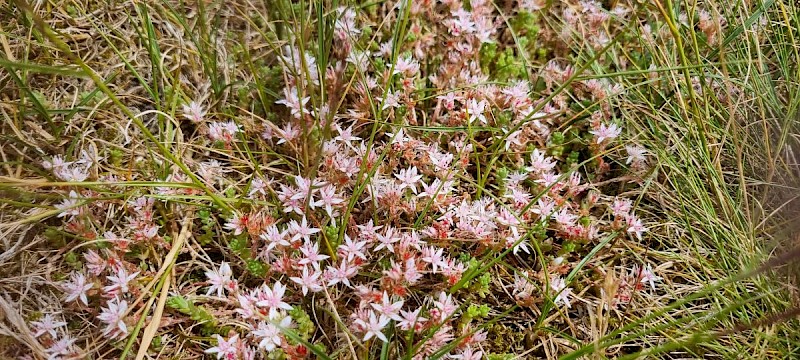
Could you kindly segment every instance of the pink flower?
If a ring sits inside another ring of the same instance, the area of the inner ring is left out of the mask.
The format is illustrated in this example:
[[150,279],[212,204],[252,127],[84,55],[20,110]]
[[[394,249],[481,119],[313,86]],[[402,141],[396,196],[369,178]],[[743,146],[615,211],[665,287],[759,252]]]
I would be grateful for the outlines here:
[[278,245],[283,246],[290,246],[291,244],[286,239],[286,232],[280,232],[277,227],[277,226],[273,224],[267,227],[264,232],[260,236],[261,239],[267,242],[267,247],[266,251],[270,251]]
[[566,282],[560,277],[552,276],[549,284],[552,291],[556,296],[554,303],[556,304],[563,303],[567,308],[571,307],[570,301],[570,297],[572,289],[566,286]]
[[240,235],[245,230],[247,226],[247,222],[248,218],[247,215],[241,215],[235,214],[232,218],[227,221],[225,225],[224,224],[225,229],[234,231],[234,235]]
[[68,302],[79,299],[86,305],[88,305],[88,301],[86,292],[93,287],[94,283],[88,283],[84,274],[77,272],[73,272],[70,276],[71,280],[60,285],[66,292],[65,302]]
[[613,139],[617,137],[621,134],[621,129],[615,124],[611,124],[609,127],[605,124],[600,124],[599,129],[590,131],[588,132],[596,136],[596,143],[599,144],[603,143],[603,141],[607,139],[609,140]]
[[421,330],[427,320],[425,317],[419,316],[422,308],[418,308],[414,311],[400,311],[401,318],[398,323],[398,327],[403,330],[407,331],[412,329],[417,330]]
[[187,105],[183,105],[183,115],[188,119],[193,122],[198,123],[202,121],[206,113],[202,106],[198,103],[194,101]]
[[280,281],[277,281],[272,288],[265,286],[263,287],[258,295],[258,300],[256,305],[260,307],[267,307],[269,310],[270,317],[274,317],[278,312],[279,309],[292,310],[292,306],[282,300],[287,286],[282,285]]
[[648,153],[646,149],[642,147],[634,145],[626,145],[625,148],[627,152],[628,156],[626,160],[626,164],[632,164],[630,163],[638,164],[642,164],[646,162],[645,154]]
[[382,110],[386,110],[388,108],[397,108],[401,106],[400,102],[400,98],[399,94],[395,93],[390,92],[392,91],[387,91],[386,95],[383,99],[383,101]]
[[384,226],[375,226],[373,221],[371,218],[366,224],[362,225],[356,225],[359,230],[359,236],[367,241],[372,242],[377,239],[377,231],[381,229]]
[[54,155],[50,160],[46,160],[42,161],[42,165],[45,169],[50,170],[57,170],[69,165],[73,162],[67,162],[62,155]]
[[403,277],[403,273],[402,266],[391,259],[391,265],[389,269],[383,271],[384,275],[388,278],[396,282],[402,281]]
[[325,210],[329,217],[333,218],[336,214],[334,210],[334,206],[344,203],[344,199],[339,196],[336,192],[336,188],[331,185],[327,185],[319,190],[319,194],[320,200],[315,202],[314,206],[320,207],[324,206]]
[[364,253],[367,242],[363,241],[358,242],[353,240],[345,234],[345,240],[344,244],[339,245],[338,248],[339,251],[348,262],[352,262],[355,258],[359,258],[363,260],[367,260],[366,254]]
[[531,153],[531,166],[526,169],[526,170],[537,173],[545,173],[550,171],[554,168],[556,164],[551,157],[547,157],[541,152],[537,149],[533,149],[535,150]]
[[399,316],[399,312],[404,302],[403,300],[392,303],[386,291],[384,291],[381,304],[372,303],[371,306],[374,309],[382,316],[395,320],[399,321],[403,319]]
[[510,211],[506,208],[502,208],[498,211],[497,218],[497,223],[507,226],[515,228],[520,224],[517,215]]
[[352,63],[355,67],[359,73],[364,73],[369,70],[370,60],[369,62],[371,53],[368,51],[361,51],[354,49],[347,55],[346,61],[348,63]]
[[284,98],[275,102],[277,104],[282,104],[288,107],[291,111],[292,116],[299,119],[302,115],[305,110],[306,105],[310,99],[310,97],[306,97],[300,98],[297,87],[293,87],[289,88],[284,88]]
[[65,181],[74,182],[81,182],[87,179],[89,175],[89,169],[92,163],[82,163],[78,161],[65,166],[58,168],[54,169],[54,174],[61,179]]
[[432,265],[434,273],[438,272],[439,267],[443,267],[447,266],[447,261],[443,253],[444,249],[440,248],[436,249],[436,248],[432,246],[423,248],[423,255],[422,260]]
[[310,236],[321,231],[317,228],[310,227],[305,216],[301,219],[301,223],[296,222],[298,221],[293,220],[289,223],[289,227],[288,231],[294,234],[292,237],[292,241],[296,241],[302,239],[307,242],[310,241]]
[[323,290],[319,277],[321,276],[321,272],[317,270],[313,270],[309,275],[309,271],[308,267],[303,267],[302,274],[300,277],[290,277],[290,280],[302,286],[302,291],[304,296],[306,296],[309,290],[313,292],[317,292]]
[[282,329],[288,329],[292,324],[292,319],[288,316],[282,316],[279,314],[276,318],[280,318],[280,321],[275,321],[271,319],[269,323],[259,322],[257,330],[252,331],[252,335],[257,339],[261,339],[259,343],[258,347],[268,352],[273,352],[276,348],[281,346],[281,340]]
[[400,239],[396,236],[394,228],[387,226],[385,234],[376,233],[375,235],[379,243],[373,250],[376,252],[380,250],[386,248],[389,252],[393,253],[395,252],[393,244]]
[[56,328],[67,325],[67,323],[62,321],[56,321],[52,314],[46,314],[38,321],[31,322],[31,324],[34,328],[34,336],[38,337],[46,333],[50,334],[50,335],[54,340],[57,336]]
[[556,191],[560,188],[560,184],[558,183],[558,179],[561,175],[550,172],[540,174],[540,178],[533,181],[543,185],[544,187],[551,188],[551,191]]
[[104,335],[109,335],[113,338],[124,338],[128,334],[126,325],[124,321],[124,315],[128,308],[128,303],[124,300],[120,300],[117,298],[107,301],[107,307],[101,309],[101,313],[98,315],[98,319],[105,323],[107,325],[103,332]]
[[82,212],[83,208],[80,204],[81,197],[74,191],[70,191],[68,198],[64,199],[61,203],[54,205],[56,209],[61,211],[57,217],[63,217],[68,216],[72,217],[80,215]]
[[416,262],[416,258],[409,258],[405,264],[405,271],[403,275],[408,283],[411,285],[416,284],[422,276],[417,267]]
[[217,346],[208,349],[203,352],[210,354],[216,354],[217,359],[230,359],[232,360],[238,358],[239,348],[239,336],[240,335],[236,334],[229,339],[225,341],[219,334],[214,334],[213,337],[215,337],[217,341]]
[[448,280],[451,285],[456,284],[460,279],[466,269],[464,263],[455,261],[454,259],[448,259],[447,264],[443,269],[442,273]]
[[256,194],[266,195],[267,183],[263,180],[259,178],[256,178],[252,180],[248,194],[248,198],[254,199]]
[[299,260],[297,264],[303,265],[307,265],[311,264],[315,269],[319,269],[319,263],[324,260],[329,258],[329,256],[319,254],[319,244],[310,241],[306,241],[300,249],[304,256],[304,257]]
[[125,293],[129,292],[129,282],[134,280],[138,276],[139,272],[136,272],[132,274],[128,274],[124,268],[120,267],[117,271],[115,275],[111,275],[106,278],[111,282],[111,285],[104,287],[103,290],[107,293],[113,295],[125,294]]
[[452,12],[453,18],[448,21],[448,26],[451,34],[455,36],[459,36],[463,34],[468,34],[476,31],[475,24],[472,20],[472,14],[466,11],[462,7],[457,10]]
[[522,272],[523,276],[521,276],[517,273],[514,274],[513,294],[515,298],[522,299],[527,299],[531,297],[533,292],[537,289],[535,287],[529,280],[529,274],[526,272]]
[[448,325],[444,325],[439,328],[425,345],[429,352],[433,352],[445,346],[449,343],[454,339],[453,330],[452,326]]
[[[323,185],[325,183],[315,179],[307,179],[299,175],[294,177],[296,185],[298,189],[296,193],[292,197],[292,199],[297,200],[301,200],[302,202],[309,201],[309,204],[314,204],[315,202],[313,198],[314,192],[316,192],[317,188]],[[314,205],[311,205],[313,209]]]
[[402,189],[410,188],[416,195],[417,191],[416,184],[422,179],[422,175],[418,175],[418,169],[414,166],[406,169],[400,169],[399,174],[394,174],[395,177],[400,180],[401,184],[400,185]]
[[222,262],[218,270],[211,270],[204,272],[210,285],[205,295],[209,295],[215,291],[218,297],[224,297],[224,290],[233,291],[237,288],[238,285],[236,280],[232,280],[231,278],[233,274],[229,264],[226,262]]
[[215,141],[221,141],[229,145],[234,139],[237,133],[241,131],[239,126],[232,121],[227,122],[214,122],[209,125],[208,132],[208,136],[210,140]]
[[455,93],[456,92],[449,92],[446,94],[437,96],[437,99],[442,101],[444,107],[449,110],[453,110],[454,109],[456,100],[459,100]]
[[412,77],[419,73],[420,66],[418,62],[409,55],[405,57],[399,57],[395,65],[393,74],[399,74],[401,73],[408,77]]
[[434,306],[440,313],[439,321],[442,322],[452,316],[458,308],[456,304],[453,300],[451,295],[448,295],[443,291],[438,294],[438,300],[434,301]]
[[66,335],[59,340],[52,343],[49,347],[45,349],[45,352],[49,354],[49,359],[61,359],[61,355],[66,356],[70,355],[74,351],[73,346],[76,340],[68,335]]
[[421,182],[422,190],[417,196],[419,198],[445,198],[451,190],[451,187],[447,186],[449,182],[442,183],[437,177],[429,185],[424,182]]
[[[508,135],[505,141],[504,150],[509,151],[514,144],[516,149],[524,148],[526,142],[522,139],[523,132],[522,130],[518,130],[513,132]],[[507,132],[506,129],[503,129],[504,133]]]
[[291,122],[287,122],[284,126],[277,134],[279,139],[277,142],[278,145],[285,143],[292,143],[300,134],[300,129]]
[[481,360],[483,357],[483,352],[481,351],[475,351],[469,346],[467,346],[462,352],[461,354],[450,356],[454,359],[463,360]]
[[327,286],[332,286],[338,283],[342,283],[348,287],[352,286],[349,279],[357,274],[359,268],[352,266],[348,262],[343,259],[338,268],[329,265],[326,271]]
[[640,283],[649,283],[652,289],[655,289],[655,282],[663,279],[654,274],[650,265],[648,265],[640,270],[639,266],[635,265],[632,270],[632,276],[639,279]]
[[564,208],[557,212],[553,216],[554,220],[560,225],[565,227],[575,225],[576,220],[578,219],[577,215],[571,214],[567,208]]
[[[103,234],[103,238],[107,241],[112,243],[119,250],[127,252],[128,247],[131,241],[123,237],[118,236],[111,231],[107,231]],[[156,235],[154,234],[148,238],[154,237]],[[88,256],[87,258],[85,253],[84,255],[88,262]],[[157,233],[158,227],[154,226],[156,230]],[[98,271],[102,272],[102,268]],[[97,263],[98,267],[101,264]],[[99,275],[99,273],[98,273],[94,275]],[[94,259],[95,261],[98,259]]]
[[485,100],[481,100],[479,103],[476,99],[472,99],[467,102],[466,110],[468,115],[468,123],[472,124],[475,120],[479,120],[483,124],[487,124],[487,119],[485,115],[486,107],[488,104]]
[[248,294],[237,294],[236,297],[237,297],[238,307],[235,311],[239,314],[246,319],[251,319],[255,317],[257,313],[255,306],[256,299],[252,295]]
[[631,210],[632,206],[632,202],[630,199],[620,198],[615,198],[611,206],[612,213],[617,217],[627,217]]
[[506,238],[506,245],[515,247],[511,251],[516,255],[521,250],[528,254],[532,253],[528,248],[528,240],[521,240],[522,237],[520,236],[519,232],[516,227],[511,227],[511,235]]
[[139,215],[143,215],[151,211],[155,201],[153,198],[143,197],[139,197],[135,199],[128,202],[134,212],[138,213]]
[[545,220],[549,219],[552,213],[554,208],[555,210],[556,204],[553,200],[546,196],[542,196],[536,203],[536,205],[530,210],[535,214],[539,214],[539,217]]
[[97,276],[101,274],[105,269],[107,265],[106,260],[101,257],[98,253],[93,250],[90,250],[83,254],[86,261],[87,270],[88,269],[90,274]]
[[379,55],[383,57],[387,57],[387,58],[391,56],[393,46],[391,42],[388,41],[381,44],[380,47]]
[[507,184],[511,187],[515,187],[522,183],[524,180],[528,178],[529,174],[525,171],[517,171],[509,173],[506,179]]
[[568,185],[573,188],[577,188],[580,184],[581,180],[581,174],[577,172],[572,172],[574,173],[570,174]]
[[493,42],[492,35],[496,32],[495,23],[487,18],[482,18],[483,21],[476,22],[476,32],[475,36],[479,39],[481,43],[489,43]]
[[369,311],[369,319],[366,321],[359,319],[355,320],[355,324],[363,328],[365,332],[364,336],[363,341],[366,341],[374,337],[378,338],[384,342],[388,342],[388,340],[382,331],[390,321],[390,319],[382,315],[379,318],[374,311]]
[[306,75],[310,79],[312,84],[319,85],[319,76],[315,57],[308,52],[301,51],[300,49],[295,46],[286,45],[284,48],[284,54],[286,55],[281,56],[284,72],[288,74],[305,74],[297,79],[301,85],[306,83]]
[[136,229],[134,233],[134,238],[141,240],[142,239],[151,239],[157,236],[158,231],[160,226],[153,224],[142,224],[140,228]]
[[627,232],[632,233],[640,240],[642,239],[642,234],[648,230],[642,223],[640,219],[633,215],[628,215],[626,219],[626,223],[628,227]]

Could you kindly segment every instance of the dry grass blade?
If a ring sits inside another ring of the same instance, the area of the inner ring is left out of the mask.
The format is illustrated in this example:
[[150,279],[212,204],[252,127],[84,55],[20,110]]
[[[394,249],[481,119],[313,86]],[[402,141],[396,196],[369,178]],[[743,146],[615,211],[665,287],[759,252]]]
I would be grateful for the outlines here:
[[147,327],[144,329],[139,349],[136,355],[136,360],[141,360],[145,357],[153,339],[157,333],[161,324],[161,320],[166,302],[168,297],[173,276],[170,274],[165,280],[154,312]]
[[[25,319],[19,312],[20,306],[12,304],[11,300],[4,295],[0,295],[0,321],[3,321],[2,328],[3,336],[10,336],[25,344],[30,350],[42,359],[49,358],[40,342],[34,337]],[[5,326],[6,321],[12,325],[14,329],[10,329]]]
[[[188,239],[192,234],[191,232],[194,218],[194,213],[190,212],[184,215],[181,229],[176,237],[171,249],[164,259],[160,268],[156,274],[151,285],[158,281],[158,291],[160,291],[156,309],[143,335],[137,355],[137,359],[141,359],[140,356],[145,356],[152,340],[159,327],[164,308],[170,287],[173,267],[176,258],[182,250]],[[134,340],[137,336],[143,322],[147,315],[148,305],[142,311],[139,315],[139,322],[130,337],[127,345],[120,358],[123,359],[132,345]],[[142,294],[136,302],[140,301],[146,294]]]

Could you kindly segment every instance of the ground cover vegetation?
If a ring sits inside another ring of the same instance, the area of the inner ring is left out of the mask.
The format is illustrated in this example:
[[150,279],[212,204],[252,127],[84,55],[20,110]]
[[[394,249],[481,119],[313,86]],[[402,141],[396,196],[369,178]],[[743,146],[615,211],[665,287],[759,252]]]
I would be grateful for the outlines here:
[[791,358],[800,354],[797,283],[797,108],[800,103],[797,32],[800,9],[791,1],[550,1],[546,0],[228,1],[14,1],[0,6],[0,230],[0,355],[20,359],[134,358],[303,359],[768,358]]

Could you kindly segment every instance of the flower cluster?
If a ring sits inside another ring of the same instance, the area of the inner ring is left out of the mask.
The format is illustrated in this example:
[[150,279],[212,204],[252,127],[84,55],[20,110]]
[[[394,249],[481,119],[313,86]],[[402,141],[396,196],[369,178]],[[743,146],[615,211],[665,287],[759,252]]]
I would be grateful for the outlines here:
[[77,339],[71,337],[64,327],[68,324],[56,318],[57,314],[49,313],[43,315],[40,319],[31,322],[33,336],[35,337],[46,346],[45,350],[48,356],[52,358],[60,358],[79,357],[83,355],[82,351],[75,345]]
[[[93,306],[97,303],[105,304],[97,318],[104,324],[103,335],[118,339],[126,337],[128,333],[126,322],[126,316],[128,312],[128,303],[139,290],[136,279],[140,272],[130,272],[126,268],[131,266],[108,251],[105,257],[90,249],[84,255],[89,272],[89,277],[81,272],[73,272],[69,279],[59,284],[65,293],[64,302],[73,302],[87,306]],[[100,287],[104,283],[109,285]]]
[[[293,30],[272,55],[282,79],[270,106],[275,115],[255,119],[250,111],[233,118],[205,110],[212,104],[189,100],[183,108],[184,128],[196,130],[188,142],[199,149],[187,165],[131,175],[147,182],[162,179],[157,186],[136,190],[126,199],[98,196],[104,190],[72,188],[55,207],[68,233],[98,243],[81,247],[79,266],[59,284],[74,312],[94,312],[107,339],[125,339],[145,304],[137,296],[173,245],[177,218],[186,217],[195,235],[180,255],[205,265],[179,269],[185,276],[175,295],[193,301],[178,311],[203,324],[205,352],[219,359],[305,358],[316,348],[373,355],[387,342],[421,360],[436,354],[453,359],[482,359],[489,335],[476,317],[464,314],[464,306],[513,281],[510,302],[538,309],[547,302],[567,314],[579,302],[602,301],[583,289],[594,286],[578,264],[595,246],[603,251],[608,243],[645,241],[648,231],[632,200],[618,190],[635,188],[649,166],[647,148],[624,142],[629,138],[612,103],[624,90],[612,81],[589,78],[575,81],[577,68],[560,60],[544,60],[540,71],[504,82],[491,81],[497,70],[485,62],[490,48],[500,43],[503,17],[490,1],[410,1],[382,10],[390,22],[409,21],[408,41],[400,41],[386,25],[373,27],[352,8],[336,10],[331,49],[323,61]],[[613,23],[629,15],[623,6],[607,11],[594,1],[582,1],[579,7],[561,7],[568,31],[592,39],[597,50],[609,43]],[[83,153],[75,162],[56,155],[43,166],[64,181],[111,180],[113,174],[95,175],[90,171],[100,160]],[[634,292],[661,279],[648,267],[634,269],[614,290],[615,306],[629,303]],[[77,350],[72,339],[57,336],[62,323],[48,316],[35,326],[37,335],[51,338],[56,358]],[[521,11],[544,12],[545,1],[521,1]],[[520,265],[505,279],[498,270],[506,260]]]

